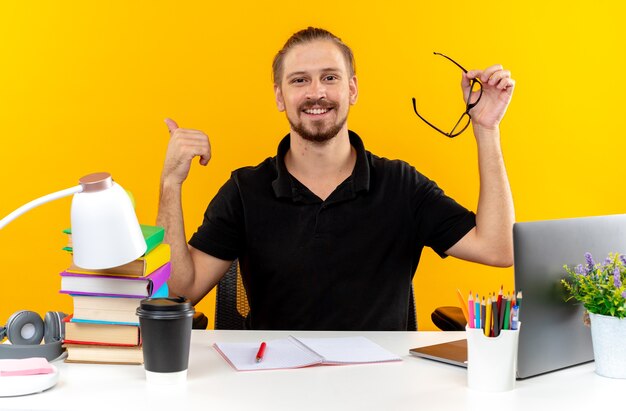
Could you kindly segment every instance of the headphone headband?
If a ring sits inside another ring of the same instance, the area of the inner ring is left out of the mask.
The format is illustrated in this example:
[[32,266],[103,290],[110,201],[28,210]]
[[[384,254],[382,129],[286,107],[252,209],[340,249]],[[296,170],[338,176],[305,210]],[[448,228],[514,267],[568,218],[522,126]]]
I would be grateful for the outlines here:
[[0,359],[21,359],[33,357],[45,357],[49,362],[59,357],[63,352],[62,341],[49,343],[36,345],[22,345],[0,344]]

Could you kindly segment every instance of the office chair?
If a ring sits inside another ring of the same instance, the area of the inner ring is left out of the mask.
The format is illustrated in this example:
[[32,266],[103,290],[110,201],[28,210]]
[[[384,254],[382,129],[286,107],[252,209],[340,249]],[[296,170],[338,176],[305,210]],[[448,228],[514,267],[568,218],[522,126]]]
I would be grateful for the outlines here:
[[215,317],[215,329],[244,330],[245,319],[249,312],[249,307],[246,293],[238,267],[238,262],[236,259],[224,276],[217,285],[216,294]]
[[407,331],[417,331],[417,321],[415,301],[414,294],[413,285],[411,285],[409,297],[409,306],[407,322]]
[[[215,329],[222,329],[239,330],[244,329],[245,319],[249,312],[249,307],[247,297],[238,268],[238,262],[235,260],[225,275],[220,281],[217,286],[216,297],[215,320]],[[411,286],[409,298],[409,308],[407,322],[407,331],[417,331],[417,321],[413,288]]]
[[443,306],[435,309],[431,314],[431,319],[438,328],[443,331],[465,331],[466,321],[463,312],[460,307],[450,306]]
[[195,329],[206,330],[208,325],[208,318],[201,312],[196,311],[193,317],[192,322],[192,329]]

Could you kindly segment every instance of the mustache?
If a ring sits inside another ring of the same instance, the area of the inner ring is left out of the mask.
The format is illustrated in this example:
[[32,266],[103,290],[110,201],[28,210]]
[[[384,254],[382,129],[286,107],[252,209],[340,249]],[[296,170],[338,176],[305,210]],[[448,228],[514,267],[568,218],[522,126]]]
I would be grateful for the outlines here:
[[309,100],[300,105],[299,109],[301,111],[314,108],[328,109],[332,109],[336,106],[331,102],[325,99],[319,99],[317,100]]

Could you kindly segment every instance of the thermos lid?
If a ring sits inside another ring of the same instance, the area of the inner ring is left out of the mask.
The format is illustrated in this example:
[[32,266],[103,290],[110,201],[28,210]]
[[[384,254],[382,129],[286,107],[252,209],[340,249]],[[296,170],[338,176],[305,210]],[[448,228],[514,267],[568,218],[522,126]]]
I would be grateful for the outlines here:
[[166,297],[164,298],[149,298],[141,300],[139,309],[137,308],[136,313],[140,318],[157,319],[173,319],[194,316],[195,310],[190,301],[184,297]]

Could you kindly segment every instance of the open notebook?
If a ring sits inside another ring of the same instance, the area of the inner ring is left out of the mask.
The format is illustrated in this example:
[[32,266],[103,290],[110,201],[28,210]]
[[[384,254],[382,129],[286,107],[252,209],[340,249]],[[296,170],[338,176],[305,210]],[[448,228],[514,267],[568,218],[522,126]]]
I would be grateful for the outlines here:
[[287,338],[268,341],[262,362],[256,362],[256,356],[260,343],[215,343],[214,347],[235,370],[244,371],[299,368],[317,365],[343,365],[401,361],[400,357],[388,351],[363,336],[336,338],[303,338],[290,336]]

